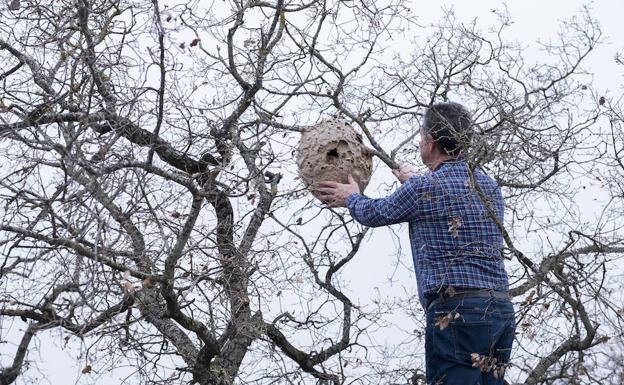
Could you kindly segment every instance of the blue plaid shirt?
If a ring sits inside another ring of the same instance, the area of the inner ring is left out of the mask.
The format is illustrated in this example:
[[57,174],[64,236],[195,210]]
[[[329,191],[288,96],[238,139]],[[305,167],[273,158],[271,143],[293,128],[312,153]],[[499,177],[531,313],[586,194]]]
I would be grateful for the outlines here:
[[[450,286],[456,289],[491,289],[507,291],[509,286],[502,256],[503,239],[500,230],[490,218],[483,204],[471,184],[467,164],[462,160],[446,161],[434,171],[422,176],[413,176],[387,198],[371,199],[355,193],[349,196],[346,203],[353,218],[363,225],[375,227],[408,222],[412,252],[420,301],[424,304],[424,295],[438,292]],[[503,221],[504,206],[501,191],[496,182],[482,171],[478,169],[475,173],[475,180],[489,201],[499,221]]]

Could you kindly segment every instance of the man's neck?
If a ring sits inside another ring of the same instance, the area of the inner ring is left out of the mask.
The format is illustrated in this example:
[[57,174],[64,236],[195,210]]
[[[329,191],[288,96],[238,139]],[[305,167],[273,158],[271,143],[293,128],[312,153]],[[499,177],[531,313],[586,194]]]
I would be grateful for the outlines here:
[[448,161],[453,161],[459,159],[459,156],[447,155],[442,155],[438,157],[437,157],[431,161],[428,165],[431,171],[435,171],[444,163]]

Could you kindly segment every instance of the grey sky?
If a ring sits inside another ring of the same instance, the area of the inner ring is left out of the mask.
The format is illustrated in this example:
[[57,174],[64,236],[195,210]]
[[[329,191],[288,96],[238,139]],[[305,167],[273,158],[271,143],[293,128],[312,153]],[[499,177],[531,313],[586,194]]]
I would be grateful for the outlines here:
[[[379,293],[383,295],[400,297],[416,289],[411,266],[406,228],[398,228],[403,251],[401,259],[402,267],[396,268],[397,257],[388,254],[394,247],[388,247],[394,240],[386,229],[375,230],[353,263],[343,273],[350,286],[348,290],[356,294],[362,304]],[[512,28],[513,37],[527,46],[527,60],[533,61],[546,60],[533,43],[537,39],[546,40],[556,34],[560,20],[573,15],[586,3],[578,0],[526,0],[508,2],[507,7],[515,22]],[[624,13],[624,1],[604,0],[590,4],[592,15],[601,22],[605,42],[586,60],[585,67],[595,74],[595,86],[607,95],[622,91],[624,67],[616,65],[614,59],[616,52],[624,52],[623,28],[621,17]],[[101,383],[117,384],[132,370],[121,369],[110,374],[97,373],[86,375],[80,373],[85,363],[75,361],[78,352],[63,348],[64,342],[57,332],[51,333],[42,332],[37,337],[37,343],[31,350],[31,357],[40,363],[38,367],[31,367],[29,373],[33,378],[38,369],[44,374],[41,383],[59,384],[92,383],[94,378],[101,375]],[[415,14],[420,15],[420,22],[424,25],[436,22],[442,14],[441,7],[454,10],[459,20],[466,22],[476,18],[483,31],[495,21],[492,9],[502,6],[503,2],[488,0],[471,1],[465,0],[436,2],[414,1],[412,9]],[[392,177],[388,169],[379,166],[369,188],[372,195],[380,183],[391,181]],[[1,344],[2,362],[6,362],[6,354],[13,354],[15,344]],[[392,331],[374,337],[382,341],[397,342]],[[392,319],[400,326],[409,330],[410,325],[398,319]],[[20,333],[2,337],[14,343]],[[80,344],[74,337],[69,347],[79,348]],[[23,330],[24,324],[12,325],[14,331]],[[3,328],[7,327],[8,320],[3,320]],[[389,276],[393,278],[393,283],[388,281]]]

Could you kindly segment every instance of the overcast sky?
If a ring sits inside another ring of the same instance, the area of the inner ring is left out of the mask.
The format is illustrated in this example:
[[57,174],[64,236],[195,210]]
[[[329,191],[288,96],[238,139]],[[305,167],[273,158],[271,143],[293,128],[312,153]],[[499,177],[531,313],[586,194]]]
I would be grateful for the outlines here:
[[[370,297],[374,287],[380,287],[386,293],[393,290],[398,297],[403,294],[403,288],[415,290],[415,284],[411,270],[411,259],[406,238],[407,228],[403,227],[401,231],[403,249],[405,254],[402,259],[403,267],[395,271],[393,257],[382,253],[389,248],[363,247],[355,262],[345,272],[351,291],[358,294],[363,302]],[[624,23],[621,18],[624,13],[624,0],[603,0],[589,4],[593,15],[601,24],[605,43],[596,50],[586,63],[586,68],[595,73],[595,86],[602,92],[622,91],[624,67],[615,65],[614,57],[617,51],[624,52]],[[515,22],[512,30],[516,34],[515,38],[530,46],[537,39],[546,39],[555,35],[560,20],[575,14],[586,2],[575,0],[519,0],[507,2],[507,6]],[[60,349],[63,344],[59,337],[52,338],[46,333],[42,333],[37,337],[38,343],[31,347],[31,358],[41,363],[39,368],[45,375],[42,383],[46,383],[58,385],[78,383],[92,383],[93,377],[80,374],[83,363],[75,361],[76,352]],[[500,7],[503,3],[499,1],[486,0],[464,1],[415,1],[411,10],[419,16],[421,24],[435,23],[442,15],[441,7],[452,8],[459,20],[467,22],[476,18],[478,23],[484,30],[495,22],[491,9]],[[387,230],[381,229],[374,232],[369,241],[369,245],[387,243],[389,238]],[[374,178],[372,184],[392,177],[387,170],[379,169]],[[126,372],[121,370],[112,374],[112,378],[103,382],[117,384]],[[0,351],[4,355],[14,353],[15,345],[9,344],[1,344]],[[392,277],[396,280],[390,285],[387,277]],[[537,61],[541,58],[537,55],[532,59]],[[369,265],[374,268],[362,268]],[[23,330],[23,324],[17,326]]]

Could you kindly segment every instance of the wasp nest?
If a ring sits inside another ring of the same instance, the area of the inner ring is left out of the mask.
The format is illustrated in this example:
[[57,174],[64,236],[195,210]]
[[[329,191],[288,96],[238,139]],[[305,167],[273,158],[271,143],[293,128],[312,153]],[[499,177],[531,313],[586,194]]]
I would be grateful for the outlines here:
[[[372,153],[362,144],[362,136],[355,131],[349,124],[338,120],[326,120],[306,129],[303,133],[299,143],[297,159],[299,174],[307,186],[312,186],[321,181],[334,181],[347,184],[349,174],[351,174],[360,187],[362,193],[370,180],[372,172]],[[321,195],[312,189],[312,194],[317,198],[322,199]]]

